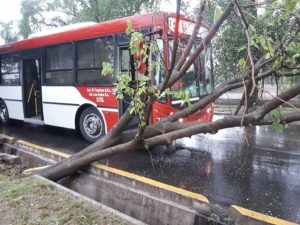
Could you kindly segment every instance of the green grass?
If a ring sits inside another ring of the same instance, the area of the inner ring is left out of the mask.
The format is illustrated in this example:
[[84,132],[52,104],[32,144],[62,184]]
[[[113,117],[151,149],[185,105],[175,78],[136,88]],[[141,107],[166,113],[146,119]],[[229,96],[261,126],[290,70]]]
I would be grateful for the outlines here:
[[108,224],[115,225],[122,225],[127,224],[123,220],[116,216],[105,212],[88,202],[58,189],[48,182],[31,177],[20,177],[11,175],[4,170],[0,168],[0,212],[1,224],[28,225],[49,225],[53,224],[65,225],[96,225]]

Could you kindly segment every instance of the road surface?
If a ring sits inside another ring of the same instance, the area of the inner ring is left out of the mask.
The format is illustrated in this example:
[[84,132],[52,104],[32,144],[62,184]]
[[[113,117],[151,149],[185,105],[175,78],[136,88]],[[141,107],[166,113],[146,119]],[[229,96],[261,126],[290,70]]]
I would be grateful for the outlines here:
[[[223,130],[214,135],[196,135],[191,138],[185,138],[177,141],[170,147],[157,147],[151,152],[143,151],[119,155],[100,161],[104,164],[131,172],[157,180],[205,195],[214,206],[214,210],[221,210],[232,204],[238,205],[249,209],[295,222],[300,223],[300,130],[300,126],[291,126],[282,133],[277,133],[269,126],[264,127],[234,128]],[[70,153],[76,152],[88,145],[75,131],[53,127],[34,125],[15,121],[9,126],[0,125],[0,132],[30,142]]]

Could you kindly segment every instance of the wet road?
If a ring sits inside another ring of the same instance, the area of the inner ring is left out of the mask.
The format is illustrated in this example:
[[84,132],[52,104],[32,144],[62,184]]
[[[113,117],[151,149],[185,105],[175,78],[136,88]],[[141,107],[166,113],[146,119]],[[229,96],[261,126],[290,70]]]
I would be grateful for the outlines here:
[[[272,128],[268,127],[234,128],[221,131],[215,135],[198,135],[177,141],[173,146],[165,147],[159,147],[150,152],[145,151],[115,156],[102,161],[102,163],[148,177],[198,193],[204,194],[217,209],[234,204],[242,206],[256,211],[275,216],[295,222],[300,223],[300,138],[300,126],[291,126],[281,134],[274,132]],[[0,126],[0,132],[9,135],[38,144],[70,152],[77,151],[88,145],[76,132],[64,129],[44,126],[39,126],[15,122],[10,126]]]

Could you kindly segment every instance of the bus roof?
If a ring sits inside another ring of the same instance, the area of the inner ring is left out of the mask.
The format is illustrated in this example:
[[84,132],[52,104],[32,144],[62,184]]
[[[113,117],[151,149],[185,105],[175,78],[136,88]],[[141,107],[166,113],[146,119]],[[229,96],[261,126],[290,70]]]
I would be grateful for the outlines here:
[[168,13],[162,12],[160,13],[148,13],[140,15],[136,15],[132,16],[94,24],[90,25],[76,27],[73,29],[58,31],[58,32],[31,38],[14,42],[5,44],[0,46],[0,54],[4,54],[42,47],[52,45],[73,41],[86,39],[99,36],[125,32],[127,25],[127,21],[130,20],[132,24],[135,29],[142,29],[153,26],[159,26],[163,25],[164,17],[168,15],[175,16],[175,13]]

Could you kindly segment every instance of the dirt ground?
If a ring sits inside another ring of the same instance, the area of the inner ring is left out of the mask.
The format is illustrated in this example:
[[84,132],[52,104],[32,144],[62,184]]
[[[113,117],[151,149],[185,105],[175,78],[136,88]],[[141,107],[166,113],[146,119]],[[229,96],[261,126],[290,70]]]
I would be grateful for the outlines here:
[[58,189],[51,184],[30,176],[26,177],[21,174],[24,168],[19,165],[15,166],[0,164],[0,225],[61,225],[65,224],[70,225],[102,225],[106,224],[115,225],[127,224],[123,220],[116,216],[105,212],[96,206],[86,201]]

